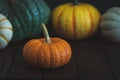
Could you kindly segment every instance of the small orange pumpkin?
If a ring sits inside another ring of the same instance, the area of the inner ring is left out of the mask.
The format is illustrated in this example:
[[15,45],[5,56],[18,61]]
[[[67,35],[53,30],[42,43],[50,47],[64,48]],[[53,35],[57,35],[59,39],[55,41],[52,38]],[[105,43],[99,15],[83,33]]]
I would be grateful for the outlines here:
[[72,51],[70,46],[69,43],[66,43],[68,42],[60,38],[50,38],[46,28],[44,24],[42,24],[43,29],[45,38],[35,39],[33,39],[27,42],[24,47],[23,50],[23,55],[26,62],[34,66],[42,68],[57,68],[62,66],[66,64],[70,61],[72,55]]
[[56,33],[62,37],[66,38],[67,39],[71,39],[78,40],[86,38],[93,35],[96,31],[98,28],[98,27],[100,20],[100,15],[101,17],[100,13],[97,8],[96,9],[93,5],[86,3],[79,3],[78,0],[72,0],[75,2],[71,3],[68,3],[60,5],[53,10],[52,15],[52,19],[53,27]]

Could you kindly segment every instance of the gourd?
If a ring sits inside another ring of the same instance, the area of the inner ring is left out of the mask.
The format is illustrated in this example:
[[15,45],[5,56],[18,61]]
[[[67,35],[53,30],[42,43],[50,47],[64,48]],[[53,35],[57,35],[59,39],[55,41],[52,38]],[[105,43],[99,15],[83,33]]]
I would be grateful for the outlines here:
[[72,51],[70,46],[68,42],[60,38],[56,37],[54,37],[50,38],[47,30],[45,26],[45,24],[42,24],[43,29],[45,38],[35,39],[33,39],[27,42],[23,48],[23,55],[24,59],[27,63],[32,65],[36,67],[48,69],[52,69],[60,67],[66,65],[70,60],[72,55]]
[[109,41],[114,42],[120,42],[120,7],[111,7],[113,8],[109,8],[102,16],[101,25],[100,23],[102,35]]
[[26,38],[30,38],[37,37],[39,36],[41,32],[41,28],[39,28],[39,25],[44,22],[45,23],[47,23],[50,15],[50,9],[48,5],[46,4],[44,0],[1,0],[0,5],[1,3],[0,12],[2,13],[10,20],[12,24],[14,29],[13,32],[13,39],[11,40],[16,41],[21,40]]
[[6,47],[11,40],[13,35],[13,29],[11,24],[9,20],[2,14],[0,14],[0,49],[2,49]]
[[91,36],[95,33],[98,28],[99,22],[100,24],[100,19],[101,15],[97,8],[96,9],[93,5],[86,3],[79,3],[78,0],[74,0],[74,2],[72,3],[68,3],[62,4],[55,8],[52,13],[52,22],[54,30],[58,35],[64,38],[69,39],[75,40],[84,39]]

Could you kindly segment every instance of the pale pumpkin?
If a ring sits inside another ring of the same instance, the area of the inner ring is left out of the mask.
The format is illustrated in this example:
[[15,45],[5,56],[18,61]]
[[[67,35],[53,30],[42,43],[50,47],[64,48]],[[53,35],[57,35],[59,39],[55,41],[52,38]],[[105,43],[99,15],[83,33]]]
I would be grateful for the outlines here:
[[114,42],[120,42],[120,7],[111,7],[113,8],[109,8],[102,16],[101,25],[100,23],[102,35],[108,40]]
[[67,64],[70,60],[72,55],[72,51],[70,46],[69,43],[66,43],[68,42],[60,38],[50,38],[48,34],[47,30],[44,24],[42,24],[45,36],[45,38],[35,39],[33,39],[27,42],[24,47],[23,50],[23,54],[24,58],[27,63],[32,65],[36,67],[45,68],[49,68],[49,69],[53,68],[57,68]]
[[100,13],[97,8],[96,9],[93,5],[86,3],[80,3],[76,0],[74,0],[74,3],[68,3],[60,5],[53,10],[52,15],[52,19],[53,27],[56,33],[62,37],[66,38],[67,39],[83,39],[93,35],[96,31],[98,28],[99,23],[100,21],[100,17],[101,17]]
[[0,49],[2,49],[6,47],[11,40],[13,35],[13,30],[12,25],[8,19],[2,14],[0,14]]

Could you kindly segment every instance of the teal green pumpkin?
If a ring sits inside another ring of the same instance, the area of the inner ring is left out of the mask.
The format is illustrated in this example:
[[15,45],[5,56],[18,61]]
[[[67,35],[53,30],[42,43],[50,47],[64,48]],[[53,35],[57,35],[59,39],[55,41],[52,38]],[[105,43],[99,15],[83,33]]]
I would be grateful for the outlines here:
[[1,13],[8,17],[8,18],[11,22],[13,26],[13,40],[15,41],[22,40],[22,39],[35,37],[39,35],[40,35],[41,31],[41,28],[39,28],[42,22],[43,23],[47,23],[51,12],[50,13],[50,9],[49,7],[45,2],[44,0],[1,0],[0,5],[1,5],[0,9],[0,13]]

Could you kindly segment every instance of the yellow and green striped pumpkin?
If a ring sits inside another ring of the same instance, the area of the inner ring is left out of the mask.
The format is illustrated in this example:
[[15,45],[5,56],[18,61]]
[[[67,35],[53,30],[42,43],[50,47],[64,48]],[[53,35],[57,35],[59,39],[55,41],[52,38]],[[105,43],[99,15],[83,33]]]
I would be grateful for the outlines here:
[[11,40],[13,35],[12,25],[11,24],[9,20],[2,14],[0,14],[0,49],[2,49],[6,47]]
[[101,17],[100,13],[97,8],[90,4],[86,3],[80,3],[76,0],[75,1],[75,3],[68,3],[60,5],[53,10],[52,17],[52,21],[55,32],[62,37],[66,38],[67,39],[83,39],[88,37],[89,36],[93,35],[97,29],[100,21],[100,15]]

